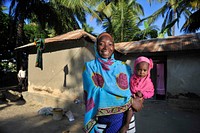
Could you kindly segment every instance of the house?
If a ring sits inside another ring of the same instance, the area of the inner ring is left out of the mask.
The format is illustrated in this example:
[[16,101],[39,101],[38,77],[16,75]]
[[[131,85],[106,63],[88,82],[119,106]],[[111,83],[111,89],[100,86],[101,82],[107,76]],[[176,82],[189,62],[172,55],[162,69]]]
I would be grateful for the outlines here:
[[133,66],[133,61],[139,56],[143,55],[153,59],[154,65],[151,76],[155,87],[155,93],[154,98],[159,99],[165,99],[171,96],[171,97],[183,95],[187,95],[194,94],[193,96],[200,96],[200,73],[199,69],[200,63],[200,32],[195,34],[189,34],[178,36],[174,36],[166,38],[159,38],[143,40],[131,42],[124,42],[116,43],[115,46],[116,51],[118,51],[118,58],[125,61],[129,62],[130,65]]
[[[35,66],[37,51],[36,46],[32,43],[25,45],[16,48],[16,50],[25,49],[28,51],[28,92],[24,92],[24,95],[31,97],[38,96],[38,94],[45,96],[46,95],[46,99],[41,100],[46,103],[49,98],[48,96],[56,97],[55,101],[59,99],[64,99],[73,100],[73,98],[78,97],[82,94],[82,70],[85,62],[94,59],[94,43],[97,38],[89,34],[83,30],[76,30],[54,37],[45,39],[45,49],[42,55],[43,61],[43,70]],[[33,100],[37,100],[37,98]]]
[[[85,62],[94,59],[94,43],[97,38],[82,30],[75,30],[77,31],[72,31],[65,34],[50,38],[45,39],[45,50],[43,54],[43,70],[35,67],[36,55],[36,46],[32,43],[16,48],[16,50],[22,49],[26,49],[29,51],[28,62],[28,93],[23,94],[30,97],[34,100],[39,100],[46,103],[50,99],[49,96],[55,97],[54,101],[58,102],[61,99],[65,99],[72,100],[76,97],[82,97],[82,69]],[[199,82],[200,84],[200,73],[199,69],[200,63],[200,32],[195,34],[189,34],[164,38],[159,38],[143,40],[131,42],[125,42],[115,43],[116,58],[126,61],[131,66],[133,66],[133,62],[137,57],[143,55],[152,58],[155,66],[151,72],[152,79],[155,86],[155,92],[154,99],[165,99],[169,96],[176,96],[182,94],[193,94],[200,95]],[[44,99],[38,98],[37,94],[42,95]],[[33,99],[35,95],[36,99]]]

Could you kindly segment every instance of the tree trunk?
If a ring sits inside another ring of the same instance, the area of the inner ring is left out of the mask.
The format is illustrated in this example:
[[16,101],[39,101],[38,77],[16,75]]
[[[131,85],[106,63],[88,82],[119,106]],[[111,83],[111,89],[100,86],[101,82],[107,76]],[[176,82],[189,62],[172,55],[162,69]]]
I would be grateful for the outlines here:
[[[23,42],[23,37],[24,39],[23,34],[24,36],[23,32],[24,34],[23,29],[24,25],[24,21],[23,17],[20,17],[19,24],[18,22],[17,29],[17,34],[16,43],[16,47],[18,47],[24,45]],[[17,70],[19,70],[19,69],[22,64],[22,51],[20,50],[18,50],[16,54],[17,62]]]

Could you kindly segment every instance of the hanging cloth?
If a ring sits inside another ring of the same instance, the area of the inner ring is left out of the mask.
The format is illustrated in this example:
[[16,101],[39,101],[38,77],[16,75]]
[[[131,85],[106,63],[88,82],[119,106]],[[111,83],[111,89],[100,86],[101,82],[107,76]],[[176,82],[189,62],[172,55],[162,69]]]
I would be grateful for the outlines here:
[[37,50],[37,54],[35,66],[36,67],[42,68],[40,69],[43,70],[43,65],[42,54],[45,48],[45,43],[44,39],[38,38],[40,39],[35,39],[34,43],[36,46]]

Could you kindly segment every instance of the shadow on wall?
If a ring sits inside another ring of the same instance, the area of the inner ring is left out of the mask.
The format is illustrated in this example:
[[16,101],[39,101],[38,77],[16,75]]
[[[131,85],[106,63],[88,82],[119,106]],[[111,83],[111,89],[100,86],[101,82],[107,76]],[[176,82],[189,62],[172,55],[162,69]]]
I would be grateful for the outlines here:
[[68,74],[69,70],[68,69],[68,65],[65,65],[64,70],[63,68],[64,74],[64,82],[63,87],[67,87],[67,79],[66,78]]

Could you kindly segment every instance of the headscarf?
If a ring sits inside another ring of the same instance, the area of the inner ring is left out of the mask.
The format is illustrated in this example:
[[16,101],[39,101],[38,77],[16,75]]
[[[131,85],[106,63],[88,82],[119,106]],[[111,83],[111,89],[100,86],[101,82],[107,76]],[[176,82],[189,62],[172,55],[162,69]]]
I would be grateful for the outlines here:
[[[84,95],[86,108],[84,122],[84,131],[92,133],[98,130],[95,124],[96,124],[96,117],[101,116],[116,114],[124,112],[131,106],[130,102],[131,94],[129,86],[129,81],[131,74],[131,70],[129,66],[124,63],[120,61],[115,59],[113,53],[110,59],[105,59],[100,56],[99,55],[95,48],[96,53],[96,57],[95,59],[85,63],[85,65],[83,73],[83,79]],[[107,69],[103,68],[106,66]],[[111,63],[108,62],[113,62]]]
[[109,37],[112,42],[114,43],[114,41],[111,35],[105,32],[101,33],[97,38],[97,42],[95,44],[95,49],[96,57],[99,61],[101,64],[103,69],[105,70],[109,70],[109,65],[110,67],[113,63],[114,59],[114,54],[112,54],[110,59],[107,59],[101,58],[99,54],[98,55],[97,46],[98,42],[101,38],[107,36],[105,37]]
[[[154,93],[154,87],[150,77],[150,71],[153,67],[153,63],[152,59],[142,56],[141,56],[137,58],[134,63],[134,73],[131,77],[130,86],[131,86],[131,90],[132,94],[134,94],[138,91],[139,91],[143,94],[143,98],[147,99],[148,98],[152,97]],[[136,66],[140,63],[142,62],[147,62],[149,65],[148,73],[146,77],[140,78],[142,77],[137,76],[136,71]]]

